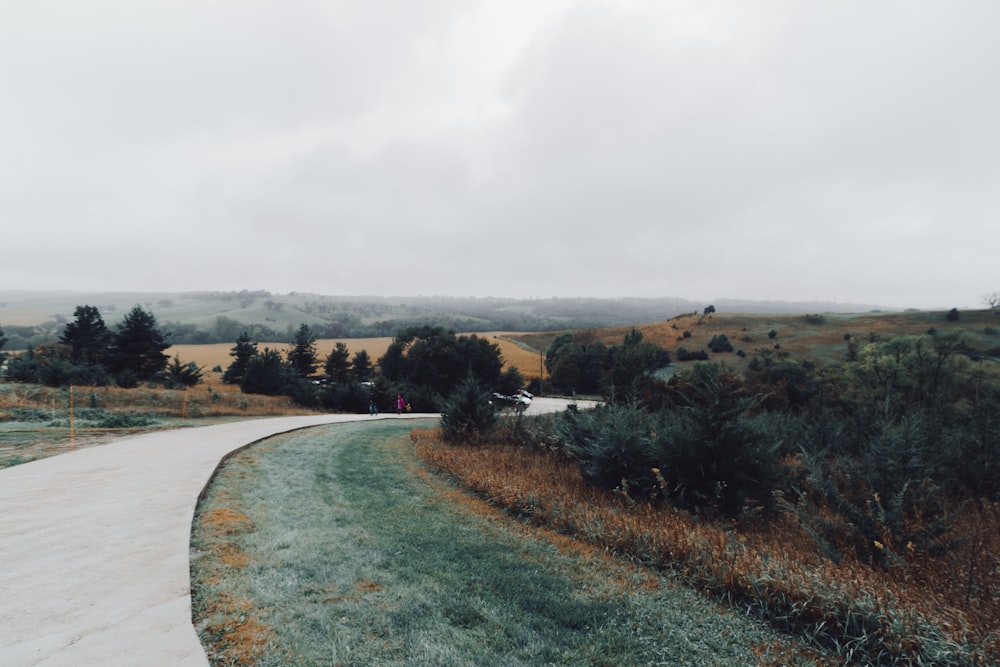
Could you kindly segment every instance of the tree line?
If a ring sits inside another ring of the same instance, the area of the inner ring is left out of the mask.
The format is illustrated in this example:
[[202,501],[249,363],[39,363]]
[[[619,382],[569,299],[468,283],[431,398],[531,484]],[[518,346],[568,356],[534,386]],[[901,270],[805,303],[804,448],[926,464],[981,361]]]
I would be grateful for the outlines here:
[[[309,325],[301,324],[286,351],[259,345],[247,329],[238,335],[230,352],[232,361],[223,373],[222,382],[238,385],[244,393],[288,396],[305,407],[356,412],[368,411],[371,401],[382,410],[388,409],[397,395],[403,395],[411,409],[423,412],[439,412],[451,393],[468,378],[485,391],[511,394],[524,387],[524,379],[515,367],[505,369],[499,346],[476,335],[457,335],[454,331],[432,324],[411,325],[398,331],[383,357],[375,361],[363,348],[351,356],[345,343],[339,341],[325,359],[320,359],[316,347],[317,336]],[[201,381],[203,368],[165,355],[171,336],[160,329],[153,314],[136,305],[115,328],[108,327],[96,306],[77,306],[73,320],[65,324],[56,343],[41,344],[7,360],[3,371],[9,381],[59,386],[74,385],[134,387],[143,383],[174,387],[194,386]],[[7,338],[0,330],[0,348]]]
[[[192,362],[184,364],[177,358],[170,359],[164,352],[170,345],[164,332],[158,327],[155,316],[138,305],[128,312],[116,327],[109,329],[96,306],[84,305],[74,309],[74,320],[65,324],[56,343],[44,343],[6,361],[5,374],[7,380],[53,386],[78,385],[101,386],[112,384],[128,388],[144,383],[154,382],[170,387],[192,386],[201,381],[202,369]],[[5,343],[7,338],[0,333],[0,343]]]
[[364,348],[351,356],[345,343],[339,341],[325,359],[320,359],[315,345],[316,337],[309,325],[301,324],[286,353],[268,347],[260,348],[247,332],[241,334],[229,354],[234,359],[223,373],[223,382],[238,385],[246,393],[289,396],[304,406],[352,412],[369,411],[372,402],[381,411],[388,410],[397,396],[402,395],[410,409],[421,412],[439,412],[461,382],[470,379],[483,390],[512,393],[523,387],[524,379],[516,368],[503,369],[503,359],[498,346],[477,335],[459,335],[443,327],[425,324],[408,327],[397,332],[384,355],[374,362]]

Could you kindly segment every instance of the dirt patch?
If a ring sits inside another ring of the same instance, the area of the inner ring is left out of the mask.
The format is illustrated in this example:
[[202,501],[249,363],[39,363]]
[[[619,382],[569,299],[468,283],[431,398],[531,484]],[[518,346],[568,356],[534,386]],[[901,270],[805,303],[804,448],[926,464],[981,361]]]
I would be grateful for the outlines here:
[[251,520],[246,514],[227,507],[213,509],[203,515],[201,519],[202,524],[211,529],[212,535],[231,535],[249,532],[253,531],[253,525]]
[[205,632],[212,636],[218,637],[219,641],[211,643],[212,647],[225,647],[212,652],[209,657],[217,664],[252,665],[257,663],[267,652],[274,639],[273,633],[257,619],[257,610],[250,600],[221,593],[215,599],[215,603],[209,612],[213,618],[227,619],[223,622],[206,624]]

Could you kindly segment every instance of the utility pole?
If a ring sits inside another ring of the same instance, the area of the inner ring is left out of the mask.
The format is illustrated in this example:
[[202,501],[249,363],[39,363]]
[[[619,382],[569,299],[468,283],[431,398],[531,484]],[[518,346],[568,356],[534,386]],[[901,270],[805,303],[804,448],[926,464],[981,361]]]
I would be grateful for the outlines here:
[[539,350],[540,364],[539,387],[539,396],[542,396],[544,394],[543,385],[544,370],[543,359],[543,354],[542,350]]

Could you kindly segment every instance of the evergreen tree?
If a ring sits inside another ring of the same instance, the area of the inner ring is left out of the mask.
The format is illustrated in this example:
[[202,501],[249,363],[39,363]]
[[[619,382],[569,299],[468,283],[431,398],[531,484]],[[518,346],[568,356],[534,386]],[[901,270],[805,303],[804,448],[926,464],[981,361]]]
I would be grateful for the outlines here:
[[349,351],[345,343],[341,342],[337,342],[334,348],[327,357],[324,366],[324,373],[335,382],[341,382],[348,378],[351,367],[351,363],[349,355]]
[[164,374],[165,380],[164,384],[170,388],[193,387],[201,382],[204,368],[197,366],[195,362],[189,362],[185,365],[180,361],[179,357],[175,355],[170,361]]
[[170,346],[165,339],[165,335],[157,329],[155,316],[136,305],[126,316],[120,325],[115,336],[111,362],[112,371],[121,378],[133,378],[140,381],[149,380],[153,378],[166,367],[169,358],[162,352]]
[[233,362],[229,365],[222,377],[222,381],[227,384],[241,384],[245,375],[251,359],[258,353],[257,344],[251,340],[247,332],[244,331],[239,337],[229,354],[234,358]]
[[289,367],[302,378],[311,376],[316,370],[318,363],[318,359],[315,342],[315,337],[307,324],[302,324],[296,333],[293,342],[293,347],[287,352]]
[[445,439],[451,442],[469,441],[489,434],[497,420],[496,412],[491,400],[491,391],[479,384],[470,374],[442,403],[441,425]]
[[370,357],[364,348],[355,353],[351,366],[354,377],[359,381],[367,381],[373,375],[375,370],[372,365]]
[[113,338],[97,308],[93,306],[85,305],[76,307],[74,313],[75,321],[67,323],[58,341],[69,346],[71,351],[71,358],[74,362],[96,364],[105,362],[109,354]]
[[279,352],[265,347],[262,352],[256,354],[250,359],[245,375],[241,384],[241,389],[245,394],[283,395],[288,388],[289,371]]

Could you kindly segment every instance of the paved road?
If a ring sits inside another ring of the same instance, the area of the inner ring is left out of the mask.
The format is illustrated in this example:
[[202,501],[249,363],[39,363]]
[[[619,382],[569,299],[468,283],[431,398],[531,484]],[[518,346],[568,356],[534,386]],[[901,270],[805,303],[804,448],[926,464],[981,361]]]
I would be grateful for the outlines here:
[[[209,664],[191,621],[189,546],[191,525],[198,497],[221,460],[230,452],[271,435],[309,426],[373,418],[351,414],[274,418],[151,433],[0,470],[0,665],[11,666],[204,666]],[[565,409],[566,400],[536,398],[529,410],[530,414]],[[434,416],[413,414],[401,418]],[[379,418],[400,419],[394,414]]]
[[223,456],[245,445],[280,432],[315,425],[371,418],[366,416],[323,415],[277,418],[150,433],[33,462],[0,471],[0,665],[134,666],[207,665],[207,659],[192,625],[189,580],[189,545],[191,524],[199,495]]

